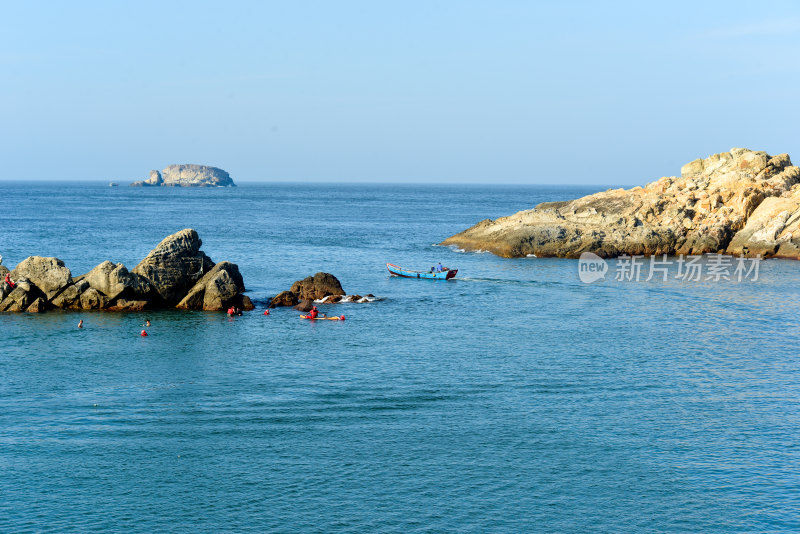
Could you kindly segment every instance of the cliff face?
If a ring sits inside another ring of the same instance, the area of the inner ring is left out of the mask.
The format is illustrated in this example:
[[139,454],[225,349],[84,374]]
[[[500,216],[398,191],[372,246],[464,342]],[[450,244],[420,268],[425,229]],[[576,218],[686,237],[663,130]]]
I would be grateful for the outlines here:
[[530,254],[538,256],[577,257],[588,250],[606,258],[626,254],[700,254],[710,252],[800,258],[800,176],[800,169],[792,165],[787,153],[776,156],[741,148],[735,148],[727,152],[696,160],[682,167],[680,177],[664,177],[643,187],[610,190],[570,201],[543,203],[530,210],[494,220],[487,219],[441,243],[473,250],[487,250],[504,257],[523,257]]
[[131,186],[143,187],[152,186],[195,187],[220,187],[236,185],[230,177],[229,173],[219,168],[193,164],[169,165],[160,172],[156,170],[151,171],[148,180],[133,182]]

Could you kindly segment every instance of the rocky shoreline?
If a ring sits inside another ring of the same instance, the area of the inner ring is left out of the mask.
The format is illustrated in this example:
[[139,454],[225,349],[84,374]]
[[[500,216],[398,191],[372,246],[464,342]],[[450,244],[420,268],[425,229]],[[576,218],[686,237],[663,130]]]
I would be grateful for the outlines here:
[[58,258],[31,256],[21,262],[11,271],[0,264],[0,280],[8,278],[0,284],[0,312],[41,312],[53,309],[76,310],[135,311],[171,308],[203,310],[223,310],[232,305],[250,311],[255,307],[246,295],[244,283],[237,265],[226,261],[215,263],[200,249],[202,242],[195,230],[186,229],[164,238],[131,272],[121,263],[103,262],[84,275],[73,278],[71,271]]
[[557,257],[576,258],[586,251],[600,256],[723,253],[739,255],[800,259],[800,168],[793,166],[787,153],[771,157],[767,152],[735,148],[727,152],[696,160],[683,166],[680,177],[664,177],[643,187],[609,190],[570,201],[541,203],[532,209],[494,220],[487,219],[439,243],[468,250],[485,250],[504,257]]

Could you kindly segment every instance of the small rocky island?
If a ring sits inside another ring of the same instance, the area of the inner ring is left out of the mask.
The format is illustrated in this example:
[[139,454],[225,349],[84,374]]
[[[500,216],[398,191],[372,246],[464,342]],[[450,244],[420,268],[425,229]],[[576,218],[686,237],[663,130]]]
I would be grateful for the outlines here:
[[369,294],[362,296],[357,294],[348,296],[343,289],[339,280],[331,273],[319,272],[314,275],[294,282],[289,290],[280,292],[270,300],[269,308],[292,306],[299,311],[309,311],[316,302],[322,304],[332,304],[348,302],[369,302],[375,299],[375,295]]
[[169,165],[161,171],[155,170],[151,171],[148,179],[131,183],[131,187],[219,187],[236,186],[227,171],[214,167],[192,164],[184,164],[182,165]]
[[126,311],[171,308],[206,310],[223,310],[230,306],[236,306],[245,310],[252,310],[254,306],[248,297],[244,295],[245,287],[237,265],[224,261],[216,264],[200,249],[202,242],[194,229],[186,229],[164,238],[131,272],[121,263],[103,262],[84,275],[73,278],[71,272],[59,258],[32,256],[20,262],[12,272],[0,264],[0,280],[8,276],[13,285],[0,281],[0,312],[40,312],[52,309]]
[[504,257],[546,256],[576,258],[584,252],[592,252],[600,256],[723,253],[738,255],[800,259],[800,168],[793,166],[787,153],[771,157],[767,152],[735,148],[730,151],[695,160],[683,166],[680,177],[664,177],[643,187],[610,190],[569,201],[541,203],[532,209],[494,220],[487,219],[443,241],[442,245],[456,246],[468,250],[485,250]]

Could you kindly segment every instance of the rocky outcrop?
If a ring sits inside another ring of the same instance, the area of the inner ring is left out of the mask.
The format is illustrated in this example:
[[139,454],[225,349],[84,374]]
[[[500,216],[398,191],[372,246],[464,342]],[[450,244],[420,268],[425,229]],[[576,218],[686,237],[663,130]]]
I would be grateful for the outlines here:
[[236,265],[228,262],[221,262],[215,266],[198,281],[176,307],[188,309],[224,310],[232,305],[245,310],[253,310],[254,306],[248,297],[242,294],[245,290],[242,277]]
[[116,299],[121,297],[144,300],[150,300],[152,296],[152,288],[148,280],[143,276],[136,273],[130,273],[122,263],[114,264],[109,261],[105,261],[80,278],[110,300]]
[[12,280],[26,279],[34,285],[49,299],[53,298],[65,287],[72,283],[71,273],[61,260],[51,257],[45,257],[31,256],[20,262],[10,274]]
[[305,279],[294,282],[289,291],[298,296],[298,300],[317,300],[329,296],[345,294],[340,282],[334,275],[322,272],[318,272],[313,276],[306,277]]
[[299,311],[309,311],[315,304],[357,303],[372,302],[380,299],[371,294],[363,295],[347,295],[336,277],[328,273],[321,272],[295,282],[288,291],[282,291],[270,300],[269,308],[290,306]]
[[700,254],[710,252],[800,258],[800,230],[798,220],[800,213],[800,169],[792,165],[787,153],[776,156],[741,148],[735,148],[730,151],[690,162],[682,168],[680,177],[664,177],[643,187],[610,190],[570,201],[542,203],[530,210],[494,220],[487,219],[441,243],[469,250],[486,250],[505,257],[543,256],[578,257],[584,252],[592,252],[603,257],[612,257],[624,254]]
[[301,280],[294,282],[289,291],[282,292],[277,295],[271,300],[270,307],[283,306],[295,306],[301,301],[312,301],[334,296],[343,296],[345,293],[339,281],[336,277],[328,273],[320,272]]
[[743,229],[736,233],[727,249],[729,253],[739,255],[755,255],[759,254],[764,257],[776,257],[800,259],[800,187],[796,187],[779,197],[771,197],[764,199],[752,213]]
[[[4,282],[0,282],[0,311],[19,311],[40,312],[50,309],[133,311],[177,306],[186,309],[221,310],[231,305],[247,310],[254,309],[250,299],[243,294],[245,286],[237,265],[229,262],[215,263],[199,249],[202,243],[195,230],[187,229],[167,237],[140,262],[130,273],[122,263],[103,262],[84,275],[74,278],[61,260],[34,256],[27,258],[8,274],[15,284],[13,288]],[[8,271],[2,266],[2,277]]]
[[191,164],[170,165],[161,171],[152,170],[148,179],[131,183],[130,185],[136,187],[152,187],[156,186],[179,187],[223,187],[236,185],[226,171],[215,167]]
[[172,307],[179,303],[191,288],[208,272],[215,266],[212,260],[200,250],[202,243],[196,231],[191,229],[185,229],[166,238],[154,249],[134,268],[132,272],[143,277],[147,280],[166,306]]

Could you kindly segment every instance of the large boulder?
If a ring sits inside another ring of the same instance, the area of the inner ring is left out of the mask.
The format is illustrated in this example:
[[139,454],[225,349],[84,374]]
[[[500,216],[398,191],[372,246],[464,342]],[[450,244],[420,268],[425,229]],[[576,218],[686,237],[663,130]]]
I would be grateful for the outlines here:
[[318,272],[314,276],[310,276],[302,280],[297,281],[291,286],[290,291],[296,295],[299,300],[316,300],[321,299],[327,296],[338,295],[344,295],[345,293],[338,279],[332,274],[322,272]]
[[312,276],[306,277],[305,279],[294,282],[289,291],[285,291],[280,293],[271,299],[270,307],[285,306],[296,306],[302,301],[312,301],[319,300],[328,297],[328,301],[332,301],[332,297],[340,297],[346,295],[338,279],[330,273],[319,272]]
[[244,283],[237,265],[224,261],[217,264],[196,283],[182,300],[175,307],[186,309],[222,310],[232,305],[238,305],[239,301],[237,299],[245,290]]
[[154,249],[133,269],[132,273],[144,276],[166,306],[175,306],[185,297],[190,289],[208,272],[214,267],[214,262],[199,249],[202,243],[196,231],[192,229],[185,229],[167,237]]
[[63,261],[53,257],[49,257],[31,256],[20,262],[11,273],[11,279],[15,280],[23,278],[27,279],[43,292],[47,300],[51,299],[72,283],[72,279],[70,270],[64,266]]
[[[487,219],[445,240],[440,244],[473,250],[486,250],[505,257],[550,256],[578,258],[583,252],[592,252],[606,258],[622,255],[699,254],[711,252],[737,252],[747,250],[750,256],[760,252],[799,258],[793,238],[786,237],[792,232],[793,218],[789,215],[800,209],[800,196],[793,193],[800,180],[800,168],[793,166],[787,154],[771,156],[764,152],[735,148],[683,165],[680,177],[664,177],[645,186],[628,189],[612,189],[570,201],[541,203],[533,209],[493,220]],[[767,204],[764,210],[758,211],[765,199],[784,197],[790,200]],[[736,236],[756,214],[761,219],[740,236]]]
[[109,261],[105,261],[94,268],[81,278],[89,283],[91,287],[102,293],[111,301],[121,296],[146,300],[151,291],[151,286],[147,279],[137,273],[130,273],[122,263],[114,264]]

